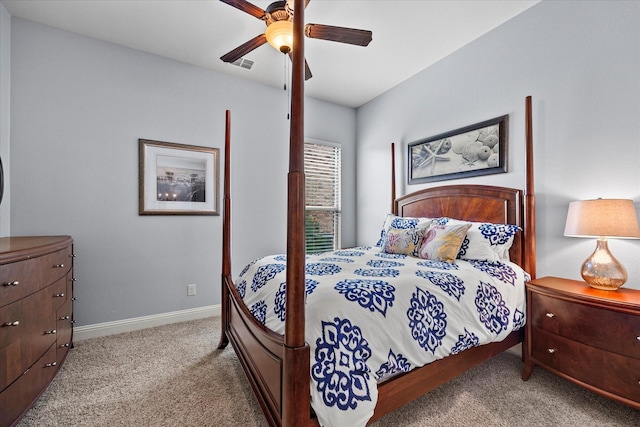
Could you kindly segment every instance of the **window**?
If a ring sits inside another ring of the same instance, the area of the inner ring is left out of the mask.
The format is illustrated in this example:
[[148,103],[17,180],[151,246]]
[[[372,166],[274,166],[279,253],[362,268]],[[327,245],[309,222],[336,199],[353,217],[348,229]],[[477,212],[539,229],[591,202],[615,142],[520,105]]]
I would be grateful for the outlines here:
[[305,221],[306,253],[318,253],[338,249],[340,244],[341,192],[341,146],[324,143],[314,143],[306,142],[304,145],[305,191],[306,204]]

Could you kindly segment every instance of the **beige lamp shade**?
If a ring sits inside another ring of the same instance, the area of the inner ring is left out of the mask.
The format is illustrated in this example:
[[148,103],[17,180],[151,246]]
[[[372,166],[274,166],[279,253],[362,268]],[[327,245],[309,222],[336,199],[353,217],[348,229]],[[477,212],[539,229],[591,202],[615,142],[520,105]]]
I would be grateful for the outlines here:
[[640,238],[640,229],[633,201],[626,199],[597,199],[593,200],[575,201],[570,203],[564,232],[564,236],[598,238],[602,237],[619,238]]

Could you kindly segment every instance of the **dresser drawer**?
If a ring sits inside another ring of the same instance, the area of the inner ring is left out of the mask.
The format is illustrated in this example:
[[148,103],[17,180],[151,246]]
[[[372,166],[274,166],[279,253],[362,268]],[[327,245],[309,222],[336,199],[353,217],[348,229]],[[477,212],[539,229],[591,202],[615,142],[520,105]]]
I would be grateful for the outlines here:
[[0,393],[0,426],[9,426],[28,408],[31,403],[46,387],[56,374],[58,367],[56,361],[56,347],[52,345],[42,357],[10,386]]
[[2,265],[0,272],[0,307],[24,297],[37,291],[43,287],[53,283],[68,273],[72,266],[72,247],[70,246],[57,251],[37,257]]
[[534,327],[565,337],[571,340],[629,357],[640,359],[640,316],[618,312],[612,310],[564,300],[534,293],[531,296],[531,322]]
[[39,292],[9,305],[0,308],[0,360],[5,361],[0,367],[0,391],[7,386],[19,376],[55,342],[57,337],[56,323],[52,300],[45,292]]
[[72,344],[72,303],[71,298],[68,298],[61,308],[57,312],[57,359],[58,363],[61,363],[65,357]]
[[603,391],[640,403],[640,360],[612,353],[577,342],[571,340],[534,327],[533,332],[537,338],[532,344],[532,357],[535,362],[560,374],[574,379]]
[[0,269],[0,307],[18,300],[38,291],[40,286],[38,278],[33,276],[33,271],[38,269],[37,259],[31,259],[2,265]]
[[48,287],[43,291],[51,300],[54,310],[59,309],[66,301],[68,297],[68,292],[67,294],[68,286],[67,286],[69,279],[70,281],[68,274],[58,280],[53,284]]

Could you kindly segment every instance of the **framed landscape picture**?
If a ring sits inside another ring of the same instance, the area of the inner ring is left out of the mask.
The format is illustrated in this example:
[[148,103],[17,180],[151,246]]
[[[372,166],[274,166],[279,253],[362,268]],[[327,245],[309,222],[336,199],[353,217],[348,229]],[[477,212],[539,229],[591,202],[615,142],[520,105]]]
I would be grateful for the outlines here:
[[506,172],[508,115],[496,118],[410,143],[408,147],[408,184],[414,184],[462,178]]
[[219,167],[219,149],[149,140],[139,138],[139,215],[219,215],[218,207]]

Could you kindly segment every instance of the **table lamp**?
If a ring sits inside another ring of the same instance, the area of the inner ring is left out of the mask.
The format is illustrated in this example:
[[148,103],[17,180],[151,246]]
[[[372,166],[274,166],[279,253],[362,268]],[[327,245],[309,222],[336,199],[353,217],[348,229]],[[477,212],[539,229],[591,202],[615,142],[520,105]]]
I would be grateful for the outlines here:
[[625,199],[597,199],[593,200],[575,201],[570,203],[564,232],[565,236],[576,237],[597,238],[596,250],[582,263],[581,276],[592,287],[604,290],[616,290],[625,283],[628,277],[625,267],[609,252],[607,238],[640,239],[640,230],[633,201]]

